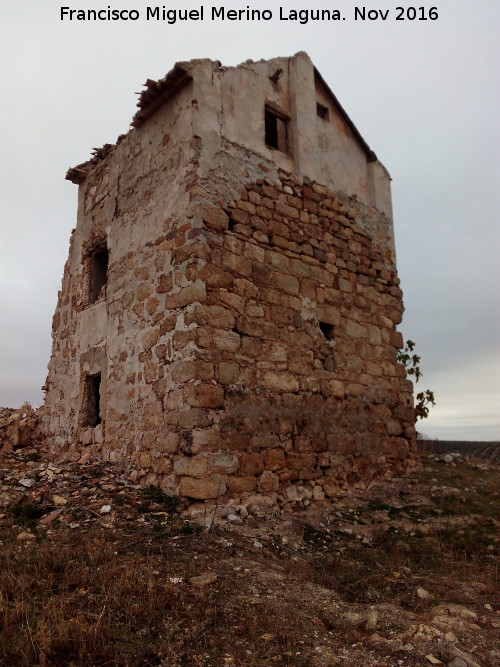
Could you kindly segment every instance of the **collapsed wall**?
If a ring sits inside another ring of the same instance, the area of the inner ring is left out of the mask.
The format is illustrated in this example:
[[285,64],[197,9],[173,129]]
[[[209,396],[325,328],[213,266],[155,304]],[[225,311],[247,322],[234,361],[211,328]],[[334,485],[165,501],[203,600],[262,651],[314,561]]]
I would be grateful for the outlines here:
[[29,403],[24,403],[20,408],[16,409],[4,407],[0,406],[0,452],[4,453],[14,449],[38,445],[42,442],[44,437],[41,419],[43,408],[33,409]]
[[[79,213],[53,324],[53,348],[46,388],[45,423],[53,452],[76,457],[88,446],[101,456],[125,467],[134,481],[160,485],[166,492],[197,500],[234,497],[258,493],[287,500],[334,497],[343,487],[411,469],[416,460],[412,387],[395,355],[403,340],[395,328],[402,316],[402,298],[396,273],[391,219],[385,206],[373,206],[373,189],[358,179],[351,196],[292,170],[291,156],[259,151],[227,137],[228,110],[224,116],[211,95],[218,76],[220,97],[222,83],[247,77],[256,85],[287,58],[225,71],[210,61],[191,62],[194,82],[175,89],[175,96],[94,165],[70,171],[72,179],[79,183]],[[200,91],[215,109],[200,116]],[[356,155],[360,175],[375,168]],[[304,68],[310,62],[298,53],[297,64]],[[182,74],[171,74],[170,89]],[[227,128],[216,130],[211,116]],[[318,89],[318,78],[313,75],[312,90]]]

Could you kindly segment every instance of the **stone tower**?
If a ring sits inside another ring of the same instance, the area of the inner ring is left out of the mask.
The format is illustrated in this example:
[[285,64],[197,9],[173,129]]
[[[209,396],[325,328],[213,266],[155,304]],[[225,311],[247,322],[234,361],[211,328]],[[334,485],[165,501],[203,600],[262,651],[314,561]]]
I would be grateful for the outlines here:
[[179,63],[160,81],[147,80],[129,133],[94,153],[93,159],[69,170],[66,178],[79,185],[78,215],[53,322],[53,347],[46,387],[45,426],[53,452],[77,457],[87,448],[126,468],[133,479],[188,498],[201,500],[258,493],[284,501],[330,497],[349,484],[364,483],[376,476],[407,471],[416,459],[411,385],[395,355],[403,340],[395,328],[402,318],[402,298],[396,274],[389,177],[307,55],[301,52],[293,56],[226,67],[206,59]]

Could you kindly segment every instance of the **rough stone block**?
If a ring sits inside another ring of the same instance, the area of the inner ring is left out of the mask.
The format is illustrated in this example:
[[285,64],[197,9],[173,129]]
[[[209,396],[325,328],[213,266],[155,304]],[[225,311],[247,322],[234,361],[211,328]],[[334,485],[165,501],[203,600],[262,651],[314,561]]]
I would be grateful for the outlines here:
[[160,331],[158,329],[154,329],[154,330],[146,332],[142,337],[142,342],[145,350],[147,350],[154,346],[158,340]]
[[232,453],[224,452],[218,452],[210,455],[209,462],[210,468],[212,472],[228,474],[232,474],[236,472],[238,468],[239,460],[238,456]]
[[198,428],[206,428],[212,425],[212,420],[206,410],[202,408],[191,408],[186,410],[174,413],[172,421],[169,423],[176,424],[181,428],[187,429]]
[[145,407],[144,414],[144,427],[145,431],[154,429],[160,426],[163,422],[163,406],[161,401],[155,401]]
[[294,295],[299,294],[299,281],[296,277],[286,274],[279,273],[274,276],[274,283],[278,289],[285,291],[286,293]]
[[350,281],[340,277],[339,282],[339,288],[342,292],[353,293],[354,293],[355,289],[353,284]]
[[221,362],[218,366],[218,374],[217,378],[219,383],[225,386],[236,383],[238,379],[240,371],[240,365],[236,363],[232,362]]
[[244,252],[246,257],[251,260],[254,260],[258,262],[265,262],[265,250],[255,243],[251,242],[245,242],[245,248]]
[[181,289],[178,293],[170,295],[166,297],[165,305],[167,309],[173,309],[178,308],[197,302],[204,303],[207,297],[205,284],[199,280],[197,282]]
[[276,212],[281,215],[288,218],[297,219],[299,216],[298,210],[294,207],[292,207],[278,200],[275,207]]
[[297,470],[303,468],[312,468],[315,466],[317,459],[317,455],[314,453],[301,453],[289,452],[286,456],[286,462],[288,467]]
[[275,471],[281,469],[285,467],[286,461],[285,452],[281,449],[269,449],[264,452],[264,462],[266,470]]
[[339,326],[341,321],[341,316],[340,312],[336,307],[324,304],[319,304],[317,307],[317,317],[318,321],[330,324],[331,325]]
[[175,433],[167,433],[161,432],[155,435],[155,440],[154,445],[157,451],[162,453],[173,454],[177,453],[179,446],[179,436]]
[[284,372],[273,372],[269,371],[264,374],[264,383],[267,389],[271,391],[282,392],[297,392],[299,389],[299,383],[297,378],[292,374]]
[[346,326],[346,332],[349,337],[354,338],[363,338],[367,337],[367,328],[351,320],[348,320]]
[[201,455],[199,456],[187,456],[177,459],[174,463],[174,473],[180,475],[188,475],[192,477],[201,477],[205,475],[208,469],[208,463],[206,457]]
[[254,336],[260,338],[269,339],[278,338],[277,326],[274,323],[265,321],[261,319],[242,317],[237,318],[237,330],[240,332],[249,336]]
[[219,267],[212,264],[206,264],[200,272],[200,277],[206,284],[208,286],[216,288],[230,288],[234,280],[234,276],[231,272],[225,271]]
[[225,251],[224,250],[222,258],[222,268],[232,273],[248,277],[252,274],[252,263],[249,259],[231,252]]
[[234,495],[238,495],[244,493],[250,493],[256,490],[257,486],[257,479],[254,475],[240,476],[230,476],[228,479],[228,490],[230,494]]
[[211,380],[214,376],[214,367],[212,363],[199,360],[174,361],[170,366],[171,376],[174,381],[180,384],[195,380]]
[[150,284],[148,283],[142,283],[138,286],[137,291],[137,301],[140,302],[144,301],[146,298],[150,296],[152,292],[152,288]]
[[193,444],[194,448],[200,451],[214,451],[220,447],[221,440],[219,426],[212,426],[214,427],[203,429],[195,429],[191,431]]
[[188,385],[183,389],[184,397],[187,404],[194,407],[209,408],[219,408],[223,406],[224,402],[224,390],[221,386],[210,384],[199,384],[197,385]]
[[231,329],[234,327],[235,321],[234,315],[226,308],[219,306],[209,306],[204,309],[204,321],[208,326],[223,329]]
[[179,447],[182,453],[188,455],[194,455],[199,453],[201,448],[194,443],[193,438],[193,431],[188,429],[180,430],[178,437],[178,441]]
[[258,487],[259,492],[264,493],[272,493],[278,491],[279,487],[279,476],[269,471],[266,471],[259,476]]
[[401,332],[395,331],[391,333],[390,338],[390,342],[393,347],[400,349],[402,349],[404,346],[403,336],[402,336]]
[[248,212],[238,209],[233,209],[230,214],[230,218],[231,222],[235,224],[248,225],[249,220],[249,216]]
[[167,294],[172,290],[173,286],[173,276],[171,272],[170,274],[166,275],[167,274],[162,274],[159,276],[156,291],[159,294]]
[[263,435],[253,436],[250,440],[250,446],[252,450],[258,451],[262,449],[266,449],[275,447],[279,447],[280,443],[279,437],[277,435],[273,435]]
[[239,349],[241,342],[240,335],[236,332],[224,330],[214,330],[210,333],[212,345],[216,348],[223,351],[234,352]]
[[203,500],[214,499],[226,493],[227,486],[224,480],[216,477],[207,476],[202,478],[183,477],[180,482],[178,491],[179,495],[194,499]]
[[264,471],[264,459],[262,454],[253,452],[246,452],[241,455],[240,466],[240,472],[244,475],[258,475]]
[[151,464],[151,457],[149,453],[143,452],[139,457],[138,462],[140,467],[146,468],[150,466]]
[[226,230],[228,227],[229,219],[228,215],[219,207],[215,206],[204,205],[197,208],[197,211],[207,225],[212,228],[219,230]]

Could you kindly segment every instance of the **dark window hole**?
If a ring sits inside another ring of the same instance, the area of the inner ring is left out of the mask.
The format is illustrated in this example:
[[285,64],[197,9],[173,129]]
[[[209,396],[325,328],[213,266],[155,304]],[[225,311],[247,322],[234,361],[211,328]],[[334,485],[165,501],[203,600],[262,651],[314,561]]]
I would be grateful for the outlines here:
[[288,149],[287,124],[287,119],[266,106],[265,111],[265,142],[267,146],[286,153]]
[[93,253],[91,257],[90,294],[90,302],[95,303],[98,299],[102,289],[107,284],[108,262],[108,250],[104,248]]
[[87,375],[85,380],[83,406],[82,409],[82,422],[84,426],[95,427],[102,422],[100,410],[101,410],[101,373],[91,375]]
[[333,340],[334,338],[334,326],[328,323],[324,322],[319,322],[319,326],[322,333],[326,340]]
[[317,103],[317,116],[320,118],[328,121],[329,119],[329,109],[325,106],[319,103]]

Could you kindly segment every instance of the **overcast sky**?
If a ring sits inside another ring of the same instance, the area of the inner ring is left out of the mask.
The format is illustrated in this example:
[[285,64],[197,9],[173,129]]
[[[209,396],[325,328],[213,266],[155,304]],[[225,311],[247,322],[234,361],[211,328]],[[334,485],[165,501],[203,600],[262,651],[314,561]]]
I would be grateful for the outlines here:
[[[499,137],[499,50],[497,45],[500,10],[499,0],[431,0],[425,8],[437,7],[438,20],[396,21],[396,7],[412,3],[338,0],[312,2],[311,9],[338,9],[346,20],[302,23],[278,19],[280,5],[284,13],[309,7],[305,2],[174,2],[165,6],[170,9],[206,7],[204,22],[175,23],[145,21],[147,2],[122,0],[2,0],[0,23],[1,146],[0,331],[0,405],[19,406],[24,400],[40,405],[51,345],[50,328],[72,228],[76,221],[77,186],[64,180],[66,169],[88,159],[92,148],[114,140],[126,130],[135,111],[136,95],[147,78],[161,78],[177,61],[208,57],[228,65],[306,50],[364,137],[391,174],[398,263],[406,309],[402,335],[416,341],[424,376],[416,389],[433,388],[438,402],[429,419],[417,425],[426,435],[443,439],[500,439],[500,356],[498,143]],[[76,8],[137,9],[142,17],[136,21],[60,21],[60,5]],[[273,20],[257,22],[211,21],[209,7],[271,9]],[[390,10],[387,21],[354,21],[354,6]]]

